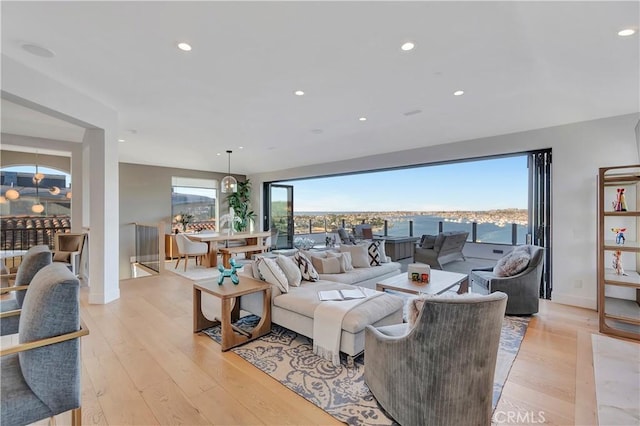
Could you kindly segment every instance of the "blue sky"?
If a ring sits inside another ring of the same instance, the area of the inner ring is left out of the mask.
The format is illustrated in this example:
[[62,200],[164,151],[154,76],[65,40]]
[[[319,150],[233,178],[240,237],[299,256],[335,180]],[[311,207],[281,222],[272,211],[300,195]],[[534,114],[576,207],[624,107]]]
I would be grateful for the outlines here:
[[493,159],[353,175],[282,182],[283,184],[294,185],[294,208],[296,212],[307,211],[423,211],[456,210],[485,210],[511,208],[527,208],[528,186],[527,156],[518,156]]

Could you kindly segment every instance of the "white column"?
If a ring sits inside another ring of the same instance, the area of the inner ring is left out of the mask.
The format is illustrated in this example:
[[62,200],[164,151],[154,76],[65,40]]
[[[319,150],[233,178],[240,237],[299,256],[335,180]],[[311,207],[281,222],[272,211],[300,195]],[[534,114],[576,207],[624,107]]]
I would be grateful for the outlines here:
[[88,166],[85,170],[89,181],[88,188],[82,193],[87,193],[90,187],[89,208],[90,225],[89,240],[89,283],[90,287],[89,296],[89,303],[98,304],[104,304],[119,298],[118,259],[119,246],[118,159],[117,150],[118,146],[115,137],[115,133],[101,129],[87,129],[83,142],[88,151]]
[[72,195],[71,206],[71,232],[76,233],[84,232],[82,228],[89,222],[84,217],[85,215],[83,191],[83,144],[74,144],[71,154],[70,174],[72,179],[71,186]]

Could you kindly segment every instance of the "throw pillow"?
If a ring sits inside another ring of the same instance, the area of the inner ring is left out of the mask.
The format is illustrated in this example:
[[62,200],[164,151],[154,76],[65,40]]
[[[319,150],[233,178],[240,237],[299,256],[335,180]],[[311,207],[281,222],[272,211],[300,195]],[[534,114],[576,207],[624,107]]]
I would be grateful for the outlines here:
[[530,253],[526,250],[514,250],[497,261],[493,271],[494,274],[499,277],[508,277],[513,276],[525,270],[527,267],[531,258]]
[[260,274],[258,266],[259,264],[265,258],[262,256],[258,256],[253,262],[252,260],[251,266],[252,274],[254,278],[265,282],[265,278]]
[[337,274],[341,272],[340,261],[337,257],[322,257],[312,256],[311,260],[314,267],[319,274]]
[[420,247],[424,249],[433,249],[434,247],[437,236],[431,235],[423,235],[421,241]]
[[296,252],[293,257],[293,261],[298,267],[301,273],[302,280],[314,282],[319,280],[319,276],[318,273],[313,266],[311,261],[303,254],[299,252]]
[[289,285],[297,287],[301,284],[302,275],[300,270],[292,258],[282,255],[278,255],[276,259],[278,265],[284,272],[287,279]]
[[339,253],[328,251],[327,253],[327,257],[334,257],[338,259],[340,263],[340,272],[342,273],[354,270],[354,268],[352,264],[351,255],[349,252]]
[[390,257],[386,255],[386,253],[385,240],[379,240],[378,242],[379,244],[378,249],[380,256],[380,262],[383,263],[387,263],[391,262],[391,261]]
[[368,243],[367,251],[368,249],[369,262],[370,266],[379,266],[381,263],[381,258],[379,250],[380,241],[374,241],[370,243]]
[[353,268],[367,268],[371,266],[369,262],[369,257],[367,247],[363,245],[355,245],[351,246],[341,245],[339,250],[343,253],[347,252],[351,254]]
[[267,258],[262,258],[262,261],[258,265],[259,274],[263,276],[265,281],[269,283],[278,287],[283,293],[287,293],[289,289],[288,281],[286,276],[282,270],[278,265],[275,259]]

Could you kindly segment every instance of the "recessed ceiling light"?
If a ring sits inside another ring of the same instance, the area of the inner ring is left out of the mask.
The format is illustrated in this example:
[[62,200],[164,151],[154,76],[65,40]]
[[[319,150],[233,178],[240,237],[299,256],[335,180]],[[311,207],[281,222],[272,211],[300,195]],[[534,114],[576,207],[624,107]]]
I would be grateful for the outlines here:
[[125,139],[118,139],[118,142],[125,142]]
[[415,48],[415,44],[412,42],[406,42],[401,46],[401,50],[405,51],[409,51],[414,49]]
[[464,94],[465,92],[462,90],[458,90],[453,93],[454,96],[460,96]]
[[219,156],[222,154],[219,152],[215,154],[217,155],[215,156]]
[[359,120],[360,121],[362,122],[367,121],[367,118],[365,117],[360,117]]
[[239,147],[237,148],[241,150],[245,148],[243,146],[239,146]]
[[41,57],[50,58],[55,56],[55,53],[51,50],[42,46],[37,45],[29,43],[24,43],[26,44],[22,44],[22,48],[26,51],[34,55]]
[[178,43],[178,45],[177,45],[180,50],[187,51],[191,51],[192,49],[191,45],[185,42],[180,42],[182,43]]
[[618,32],[618,35],[623,37],[630,36],[636,33],[636,30],[634,29],[628,28],[630,29],[624,29]]
[[314,129],[313,130],[312,128],[311,133],[316,134],[322,134],[323,132],[323,130],[318,128]]
[[293,93],[297,96],[302,96],[306,93],[305,92],[301,90],[297,90]]

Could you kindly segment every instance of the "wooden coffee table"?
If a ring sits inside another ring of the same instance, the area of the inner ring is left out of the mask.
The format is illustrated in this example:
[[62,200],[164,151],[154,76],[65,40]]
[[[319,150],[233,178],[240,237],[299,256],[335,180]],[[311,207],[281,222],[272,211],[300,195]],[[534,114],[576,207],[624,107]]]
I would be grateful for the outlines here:
[[376,284],[376,290],[383,291],[386,289],[413,294],[422,294],[435,295],[443,293],[460,283],[460,288],[457,294],[468,293],[468,276],[464,274],[444,271],[431,269],[430,283],[426,284],[415,282],[410,280],[406,272],[386,279]]
[[[221,328],[221,345],[222,351],[226,351],[234,347],[262,336],[270,332],[271,328],[271,284],[241,275],[239,284],[235,285],[229,280],[225,280],[222,285],[218,285],[217,279],[205,280],[194,283],[193,292],[193,329],[194,333],[213,326],[220,324]],[[257,292],[263,292],[263,314],[259,323],[250,331],[242,330],[232,324],[239,319],[240,309],[239,298],[232,307],[233,300],[241,296]],[[213,321],[206,318],[202,312],[202,292],[208,293],[221,299],[221,318],[217,318]]]

